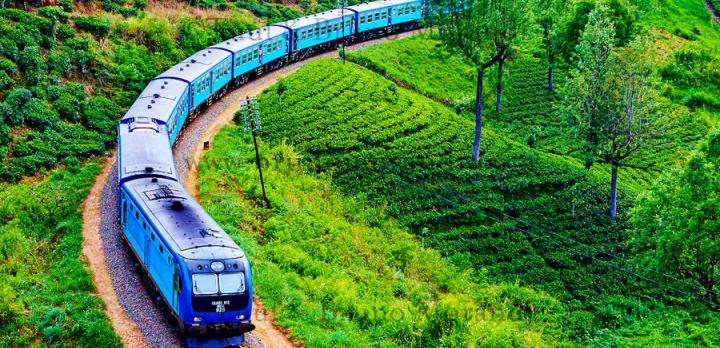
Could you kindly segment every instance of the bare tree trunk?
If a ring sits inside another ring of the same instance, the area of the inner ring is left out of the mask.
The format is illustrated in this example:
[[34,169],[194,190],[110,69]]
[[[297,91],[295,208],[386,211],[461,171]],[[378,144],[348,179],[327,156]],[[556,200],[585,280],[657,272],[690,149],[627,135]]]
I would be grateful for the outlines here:
[[484,75],[484,67],[478,67],[478,78],[476,94],[475,109],[475,134],[473,148],[473,159],[475,162],[479,162],[480,146],[481,137],[482,133],[482,123],[483,103],[484,105],[483,97]]
[[497,78],[496,97],[496,112],[500,112],[501,108],[502,90],[502,82],[503,70],[504,58],[500,58],[498,62],[498,74]]
[[610,217],[615,218],[617,217],[617,181],[618,165],[612,162],[611,167],[612,167],[611,172],[611,182],[609,212]]
[[554,52],[552,49],[548,49],[548,57],[549,61],[548,72],[548,88],[551,94],[555,92],[554,79],[554,61],[555,57]]

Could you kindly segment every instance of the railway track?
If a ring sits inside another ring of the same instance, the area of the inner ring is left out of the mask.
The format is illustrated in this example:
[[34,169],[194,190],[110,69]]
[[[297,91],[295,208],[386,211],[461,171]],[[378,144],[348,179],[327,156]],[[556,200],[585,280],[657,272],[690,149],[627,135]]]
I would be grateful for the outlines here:
[[[135,261],[130,251],[121,238],[116,202],[118,195],[116,158],[115,153],[105,161],[101,173],[97,178],[84,205],[83,214],[83,254],[87,259],[99,296],[105,304],[107,314],[116,332],[127,347],[175,347],[184,345],[170,320],[160,309],[151,298],[135,265]],[[205,141],[210,141],[222,127],[232,121],[233,115],[246,96],[254,96],[275,83],[278,79],[295,71],[311,60],[322,58],[337,57],[337,52],[331,51],[293,63],[248,82],[239,88],[229,93],[209,107],[185,128],[173,149],[174,156],[180,179],[186,189],[197,198],[196,184],[198,163],[201,159]],[[256,299],[253,311],[253,322],[257,328],[247,335],[247,347],[297,347],[298,344],[288,339],[286,333],[274,325],[271,313],[263,308],[261,302]],[[421,29],[350,45],[347,50],[353,50],[423,32]]]

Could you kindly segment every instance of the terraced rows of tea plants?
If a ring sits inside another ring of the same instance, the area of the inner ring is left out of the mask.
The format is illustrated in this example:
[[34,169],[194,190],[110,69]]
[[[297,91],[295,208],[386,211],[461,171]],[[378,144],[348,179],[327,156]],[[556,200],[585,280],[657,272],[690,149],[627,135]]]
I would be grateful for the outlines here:
[[[488,70],[485,83],[486,106],[485,123],[494,130],[514,140],[545,152],[568,156],[569,160],[581,160],[581,141],[573,138],[572,115],[564,115],[557,109],[562,93],[562,85],[568,72],[561,66],[556,69],[556,85],[559,91],[553,95],[547,89],[547,69],[545,60],[527,55],[522,55],[508,63],[505,70],[503,99],[501,113],[494,112],[494,94],[496,71]],[[408,38],[350,53],[352,60],[397,82],[433,99],[450,105],[468,119],[473,119],[472,110],[475,92],[476,72],[472,64],[456,55],[448,52],[429,34]],[[630,158],[620,173],[621,182],[629,189],[637,193],[661,172],[674,165],[688,154],[707,131],[708,126],[704,121],[692,116],[684,106],[674,104],[671,109],[674,116],[669,132],[650,146]],[[597,164],[594,169],[600,176],[609,177],[609,167]]]
[[249,254],[253,262],[255,293],[262,298],[264,306],[276,313],[276,323],[289,330],[290,336],[312,347],[408,347],[465,346],[472,343],[483,346],[550,345],[566,341],[567,335],[562,323],[565,308],[551,296],[514,284],[493,284],[472,281],[485,276],[470,277],[468,271],[452,265],[441,257],[437,251],[424,247],[419,240],[388,217],[383,206],[375,206],[360,198],[347,196],[334,187],[330,175],[306,173],[298,161],[300,157],[292,147],[282,142],[273,146],[262,142],[263,170],[271,209],[263,208],[251,137],[237,126],[223,128],[214,141],[212,150],[206,154],[200,168],[199,186],[203,205]]
[[[262,113],[265,120],[264,137],[277,141],[287,138],[316,170],[333,172],[335,183],[355,194],[366,194],[372,199],[389,201],[390,211],[428,243],[459,263],[477,268],[487,268],[494,278],[512,281],[516,279],[564,294],[565,299],[584,298],[583,291],[595,286],[591,277],[578,277],[587,272],[581,250],[566,252],[541,238],[532,237],[549,228],[600,246],[611,247],[619,236],[603,215],[605,200],[597,180],[588,179],[579,164],[556,155],[549,155],[529,148],[488,129],[483,138],[483,161],[479,166],[470,160],[473,124],[441,104],[398,87],[390,81],[352,64],[343,65],[326,60],[310,64],[299,73],[286,79],[289,90],[280,97],[274,89],[262,95]],[[606,265],[599,263],[590,266],[598,277],[615,277],[619,275],[607,273]],[[534,226],[519,226],[518,222],[504,218],[499,211],[534,222]],[[526,234],[516,228],[530,229]]]
[[[604,252],[624,254],[622,223],[610,221],[606,216],[607,191],[603,176],[597,171],[586,172],[576,159],[543,152],[509,138],[487,126],[483,134],[482,160],[478,165],[469,159],[474,123],[446,106],[399,86],[376,73],[351,63],[343,65],[335,60],[320,60],[309,64],[284,80],[282,95],[275,86],[260,96],[264,126],[262,138],[276,144],[287,140],[296,147],[306,167],[331,174],[334,183],[346,193],[382,205],[425,244],[439,251],[456,266],[477,270],[477,280],[516,282],[546,291],[565,303],[571,311],[567,318],[575,339],[590,339],[609,334],[620,343],[623,335],[633,336],[632,332],[606,331],[629,324],[647,321],[656,314],[657,302],[641,302],[637,298],[669,299],[664,291],[617,270],[625,265],[609,258]],[[665,322],[650,321],[649,330],[663,339],[672,337],[671,328],[663,326]],[[628,201],[627,188],[621,187],[620,202]],[[593,249],[571,242],[568,237],[589,244]],[[614,311],[624,312],[623,316],[612,315]]]

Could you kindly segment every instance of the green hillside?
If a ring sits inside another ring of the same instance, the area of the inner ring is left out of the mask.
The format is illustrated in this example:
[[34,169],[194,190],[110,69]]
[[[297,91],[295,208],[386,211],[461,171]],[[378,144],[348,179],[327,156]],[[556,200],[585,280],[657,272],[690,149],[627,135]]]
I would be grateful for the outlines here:
[[[427,247],[386,215],[385,206],[374,206],[362,198],[342,195],[332,183],[331,175],[307,175],[301,167],[301,156],[284,142],[272,147],[262,144],[265,180],[272,209],[263,208],[251,137],[238,126],[225,127],[215,139],[212,150],[206,154],[200,168],[199,179],[201,202],[252,259],[256,293],[262,298],[264,304],[276,313],[276,323],[288,329],[290,336],[312,347],[364,347],[371,346],[394,347],[463,346],[470,343],[480,346],[537,346],[556,345],[567,338],[561,325],[564,309],[558,301],[544,294],[513,284],[490,285],[484,275],[454,266],[442,259],[440,253]],[[319,72],[315,68],[305,69],[300,74]]]
[[95,177],[99,173],[100,165],[92,161],[88,164],[55,171],[51,175],[15,185],[0,184],[0,276],[0,347],[46,346],[65,347],[121,347],[121,341],[115,334],[104,311],[102,300],[90,294],[96,290],[91,275],[81,259],[82,230],[82,218],[78,207],[82,204]]
[[[275,143],[286,140],[297,147],[307,167],[332,175],[334,184],[347,194],[367,198],[376,204],[388,203],[387,211],[428,246],[439,251],[458,267],[477,270],[475,281],[482,282],[485,274],[493,281],[519,282],[546,291],[559,299],[571,310],[566,318],[572,340],[613,340],[626,344],[643,344],[645,338],[635,341],[634,335],[651,336],[668,343],[677,337],[688,344],[706,338],[709,327],[695,324],[687,326],[685,332],[674,332],[674,322],[689,313],[663,307],[694,304],[619,270],[627,265],[602,253],[625,254],[623,223],[610,220],[606,215],[606,185],[600,172],[587,174],[577,160],[543,152],[511,139],[490,127],[484,132],[483,159],[478,166],[469,160],[473,123],[442,104],[423,97],[352,63],[344,65],[334,60],[323,60],[309,64],[282,82],[288,89],[279,96],[275,87],[260,97],[264,122],[263,137]],[[706,316],[701,308],[691,316]],[[646,327],[644,333],[638,333],[638,327]],[[655,298],[651,302],[640,298]],[[700,291],[692,287],[686,291]]]

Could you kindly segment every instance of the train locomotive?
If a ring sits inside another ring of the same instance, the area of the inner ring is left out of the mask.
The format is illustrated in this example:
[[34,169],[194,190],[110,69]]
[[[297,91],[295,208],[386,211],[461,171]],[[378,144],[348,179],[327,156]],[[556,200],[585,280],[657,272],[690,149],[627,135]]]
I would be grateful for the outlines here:
[[418,27],[423,14],[421,0],[382,0],[333,10],[260,28],[201,50],[159,75],[149,83],[120,121],[118,127],[118,205],[122,235],[135,257],[155,299],[164,305],[175,319],[187,345],[193,347],[217,347],[236,346],[244,343],[244,334],[254,329],[252,318],[253,291],[251,266],[247,256],[180,184],[172,153],[172,146],[180,136],[183,125],[227,91],[263,74],[316,53],[332,49],[342,42],[352,43]]

